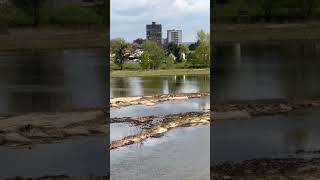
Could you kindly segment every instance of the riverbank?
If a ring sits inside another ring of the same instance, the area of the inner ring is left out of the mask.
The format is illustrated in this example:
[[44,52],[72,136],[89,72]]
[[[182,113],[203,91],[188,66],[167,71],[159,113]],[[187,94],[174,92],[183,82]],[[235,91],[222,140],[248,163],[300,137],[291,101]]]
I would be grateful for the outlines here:
[[0,50],[22,50],[45,49],[65,49],[88,48],[105,48],[107,43],[107,33],[106,29],[101,27],[81,28],[78,29],[74,28],[50,27],[41,27],[39,28],[21,28],[9,29],[8,33],[4,33],[0,34],[0,40],[1,42],[0,46]]
[[284,24],[268,23],[246,24],[223,24],[217,23],[213,28],[213,36],[212,40],[216,43],[227,42],[237,42],[252,41],[283,40],[304,40],[313,39],[315,40],[320,39],[320,23],[309,22],[311,23],[288,23]]
[[129,77],[136,76],[134,77],[153,76],[162,76],[181,75],[209,75],[210,73],[210,69],[169,69],[165,70],[155,70],[141,71],[137,71],[121,70],[123,71],[117,70],[111,71],[110,75],[112,78],[117,77]]
[[211,179],[220,180],[244,179],[249,180],[254,180],[258,179],[263,180],[289,180],[316,179],[320,179],[320,159],[312,159],[308,160],[291,158],[293,159],[259,159],[249,160],[238,163],[227,163],[216,165],[211,167]]
[[89,110],[87,111],[78,111],[55,113],[33,113],[9,116],[0,118],[0,145],[24,147],[28,147],[30,148],[35,144],[45,144],[57,142],[57,141],[77,136],[92,136],[107,135],[107,130],[106,115],[103,111],[99,110]]

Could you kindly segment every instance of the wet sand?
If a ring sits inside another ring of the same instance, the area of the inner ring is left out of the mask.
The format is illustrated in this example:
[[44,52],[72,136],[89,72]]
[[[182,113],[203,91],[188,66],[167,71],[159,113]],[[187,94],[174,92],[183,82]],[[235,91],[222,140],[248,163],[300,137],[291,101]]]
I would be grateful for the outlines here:
[[211,95],[208,93],[181,93],[179,94],[168,94],[151,96],[147,96],[127,97],[119,97],[110,99],[110,107],[113,108],[118,108],[133,105],[142,105],[151,106],[156,104],[157,103],[166,101],[181,100],[196,98],[198,98]]
[[55,113],[33,113],[9,116],[0,118],[0,145],[19,146],[29,146],[35,144],[51,143],[57,141],[65,139],[69,137],[78,136],[88,136],[103,135],[107,134],[107,123],[106,114],[101,110],[89,110],[87,111],[78,111]]
[[[149,138],[157,138],[162,136],[166,133],[171,129],[181,127],[187,127],[192,126],[209,123],[210,117],[208,112],[191,112],[187,113],[172,115],[158,116],[159,121],[157,123],[153,123],[154,116],[145,117],[136,119],[132,119],[124,118],[122,122],[127,121],[133,122],[133,123],[142,125],[144,130],[139,134],[126,137],[120,140],[113,141],[110,146],[111,150],[126,146],[143,141]],[[119,122],[119,118],[118,120],[113,120]]]

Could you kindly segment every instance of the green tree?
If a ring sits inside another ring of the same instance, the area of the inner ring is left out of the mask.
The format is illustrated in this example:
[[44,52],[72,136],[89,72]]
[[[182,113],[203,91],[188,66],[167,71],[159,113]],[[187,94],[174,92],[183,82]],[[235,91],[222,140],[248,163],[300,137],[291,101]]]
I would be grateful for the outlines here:
[[130,54],[130,47],[129,43],[128,43],[123,39],[119,38],[117,39],[111,40],[110,45],[110,51],[113,55],[114,53],[114,63],[118,65],[122,71],[123,69],[123,65],[128,58]]
[[169,55],[168,57],[167,55],[166,61],[166,65],[167,69],[172,69],[174,66],[175,61],[173,57]]
[[172,42],[168,44],[168,48],[167,53],[168,55],[173,54],[176,58],[177,61],[179,58],[179,48],[178,44]]
[[21,9],[26,13],[32,16],[33,18],[33,26],[37,28],[40,22],[40,10],[42,6],[46,0],[13,0],[12,2],[16,7]]
[[192,65],[192,68],[196,68],[197,65],[198,67],[198,62],[196,57],[195,54],[196,53],[189,53],[188,60],[187,58],[188,62]]
[[110,51],[111,53],[115,53],[115,50],[119,49],[122,44],[128,44],[124,39],[120,38],[118,38],[110,40]]
[[150,68],[150,56],[148,52],[146,51],[142,53],[139,59],[140,59],[140,65],[144,70],[145,68],[145,70]]
[[156,42],[150,41],[145,41],[142,45],[142,49],[145,51],[149,53],[151,62],[150,65],[151,68],[154,69],[158,69],[163,61],[165,57],[165,55],[164,51]]
[[172,43],[169,43],[168,47],[167,54],[171,54],[171,53],[176,57],[176,61],[177,63],[181,63],[183,60],[182,54],[184,53],[186,55],[189,51],[188,47],[185,47],[187,46],[181,44],[179,45],[175,43],[171,42]]
[[202,30],[197,33],[198,38],[198,42],[197,40],[198,45],[195,51],[194,55],[197,62],[197,64],[202,64],[204,68],[205,67],[209,67],[210,65],[210,34],[205,32]]
[[193,43],[188,46],[189,50],[190,51],[194,51],[196,49],[197,45],[197,43]]
[[182,62],[184,60],[182,55],[184,54],[185,56],[186,58],[186,56],[189,52],[189,50],[187,46],[181,44],[181,45],[178,46],[179,50],[179,57],[178,62]]

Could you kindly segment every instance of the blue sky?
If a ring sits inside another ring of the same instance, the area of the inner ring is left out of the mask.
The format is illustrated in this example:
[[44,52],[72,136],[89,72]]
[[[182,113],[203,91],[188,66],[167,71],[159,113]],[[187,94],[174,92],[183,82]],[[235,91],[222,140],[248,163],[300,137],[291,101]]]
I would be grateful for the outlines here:
[[196,32],[202,29],[208,32],[210,31],[210,0],[111,0],[110,5],[111,3],[111,24],[110,33],[111,39],[121,37],[130,42],[138,38],[145,38],[145,26],[153,21],[163,24],[162,25],[163,38],[166,38],[166,31],[169,29],[181,29],[183,32],[183,42],[192,42],[196,41]]

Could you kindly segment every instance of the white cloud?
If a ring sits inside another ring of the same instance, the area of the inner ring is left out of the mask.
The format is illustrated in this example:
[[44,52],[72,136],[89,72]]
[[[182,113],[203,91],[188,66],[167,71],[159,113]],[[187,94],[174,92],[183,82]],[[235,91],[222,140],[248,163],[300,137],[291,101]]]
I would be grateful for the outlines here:
[[202,29],[209,31],[210,23],[210,0],[121,0],[111,0],[111,38],[122,37],[130,41],[140,37],[145,37],[145,25],[153,21],[160,22],[163,26],[163,31],[164,37],[166,29],[174,28],[183,30],[183,37],[184,41],[195,40],[195,32]]

